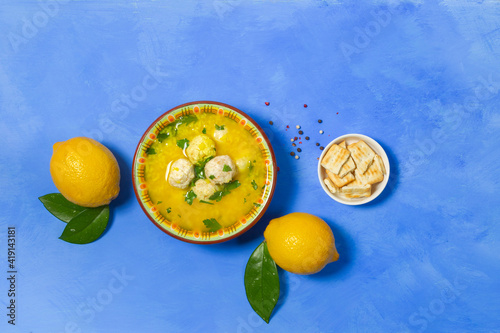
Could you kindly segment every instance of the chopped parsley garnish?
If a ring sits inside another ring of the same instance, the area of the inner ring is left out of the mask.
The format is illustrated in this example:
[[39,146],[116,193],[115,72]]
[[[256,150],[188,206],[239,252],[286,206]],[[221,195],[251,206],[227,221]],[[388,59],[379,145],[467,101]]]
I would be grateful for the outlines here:
[[168,212],[166,213],[170,213],[171,211],[171,207],[168,207],[166,211]]
[[213,180],[214,178],[215,180],[215,175],[210,175],[209,178]]
[[194,179],[192,180],[190,185],[193,187],[197,180],[202,179],[206,179],[205,171],[204,170],[205,166],[210,160],[214,158],[214,156],[210,156],[208,157],[202,161],[197,163],[194,167],[195,175]]
[[251,183],[254,190],[257,190],[258,186],[256,182],[255,183],[255,179],[254,181],[253,179]]
[[168,138],[169,137],[169,133],[159,133],[157,136],[158,140],[160,143],[164,141],[163,140]]
[[173,122],[167,125],[157,136],[159,141],[160,142],[170,136],[176,136],[178,127],[182,125],[187,125],[198,120],[197,116],[192,115],[188,115],[186,116],[182,116]]
[[205,134],[206,134],[206,128],[203,128],[202,133]]
[[212,219],[206,219],[202,221],[209,230],[209,232],[216,232],[223,227],[217,222],[218,221],[214,218],[210,218]]
[[223,189],[214,193],[213,195],[209,197],[209,200],[214,200],[217,202],[219,202],[222,198],[223,197],[231,193],[230,191],[235,189],[241,185],[238,180],[235,180],[231,182],[224,185]]
[[248,167],[249,171],[252,171],[254,167],[253,163],[251,162],[253,161],[249,161],[249,166]]
[[229,166],[225,164],[224,163],[223,170],[225,172],[233,171],[231,170],[233,169]]
[[213,205],[215,204],[212,203],[204,200],[200,200],[200,203],[208,204]]
[[224,189],[228,191],[233,190],[240,186],[241,185],[238,180],[233,180],[235,181],[230,182],[226,184],[225,183]]
[[162,203],[162,201],[158,201],[157,204],[157,205]]
[[253,203],[256,208],[257,206],[257,208],[261,206],[261,204],[257,203]]
[[182,149],[186,149],[189,145],[189,140],[185,138],[186,139],[177,140],[177,146]]
[[245,199],[247,198],[244,198],[244,202],[245,204],[247,200]]
[[147,148],[145,152],[145,153],[149,155],[156,154],[156,153],[155,149],[154,149],[150,147],[151,148]]
[[186,193],[185,197],[185,201],[190,205],[192,205],[193,201],[197,196],[194,192],[195,191],[191,190],[190,191]]
[[220,126],[216,124],[215,125],[216,130],[224,130],[225,128],[225,126],[223,125]]

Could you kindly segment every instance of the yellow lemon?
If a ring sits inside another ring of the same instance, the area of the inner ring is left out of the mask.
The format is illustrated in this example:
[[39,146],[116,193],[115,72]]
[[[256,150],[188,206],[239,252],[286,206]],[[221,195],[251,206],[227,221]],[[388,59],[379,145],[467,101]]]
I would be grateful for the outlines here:
[[120,173],[118,163],[111,151],[103,145],[92,139],[84,137],[76,137],[63,142],[58,142],[53,145],[53,154],[50,163],[50,170],[53,181],[56,187],[66,199],[78,205],[86,207],[96,207],[108,204],[118,195],[120,188],[119,189]]
[[272,220],[264,232],[264,236],[271,256],[278,266],[287,271],[298,274],[311,274],[316,273],[323,269],[329,263],[338,260],[339,255],[335,247],[335,240],[331,229],[325,221],[318,217],[307,213],[292,213]]

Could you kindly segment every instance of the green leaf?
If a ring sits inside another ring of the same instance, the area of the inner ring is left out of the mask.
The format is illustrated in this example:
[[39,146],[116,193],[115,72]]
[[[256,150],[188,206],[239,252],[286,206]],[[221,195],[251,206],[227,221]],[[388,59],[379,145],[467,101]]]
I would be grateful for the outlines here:
[[219,202],[222,198],[223,197],[231,193],[230,191],[235,189],[241,185],[238,180],[235,180],[231,182],[224,185],[223,189],[214,193],[213,195],[209,197],[209,200],[214,200],[217,202]]
[[249,165],[248,168],[250,172],[253,170],[254,166],[252,162],[253,161],[249,161]]
[[209,230],[209,232],[216,232],[223,227],[217,222],[218,221],[214,218],[210,218],[212,219],[206,219],[202,221]]
[[258,186],[256,182],[255,183],[255,179],[254,181],[253,179],[251,183],[254,190],[257,190]]
[[185,201],[190,205],[192,205],[193,201],[197,196],[194,192],[195,191],[191,190],[190,191],[186,193],[185,197]]
[[147,148],[145,152],[145,153],[149,155],[156,154],[156,153],[155,149],[154,149],[150,147],[151,148]]
[[169,131],[164,133],[159,133],[157,136],[158,140],[160,143],[164,141],[163,140],[168,138],[170,135]]
[[158,201],[157,204],[158,205],[162,203],[162,201]]
[[261,206],[261,204],[257,203],[253,203],[256,208],[257,206],[257,208]]
[[204,200],[200,200],[200,203],[208,204],[211,205],[215,205],[212,203]]
[[209,178],[213,180],[214,178],[215,180],[215,175],[210,175]]
[[109,206],[105,205],[93,210],[88,210],[76,216],[69,221],[62,234],[59,238],[67,242],[75,244],[85,244],[93,242],[100,237],[106,228],[109,218]]
[[223,170],[225,172],[233,171],[231,170],[233,169],[229,166],[225,164],[224,163]]
[[205,134],[206,134],[206,128],[203,128],[202,133]]
[[225,129],[224,125],[218,126],[220,125],[215,124],[216,131],[217,130],[224,130]]
[[64,198],[63,194],[57,193],[52,193],[39,197],[39,199],[48,211],[57,218],[64,222],[69,222],[73,218],[83,212],[87,210],[94,210],[98,208],[92,208],[82,207],[71,202]]
[[189,140],[185,138],[186,139],[177,140],[177,146],[182,149],[184,149],[188,147],[189,145]]
[[225,185],[225,190],[229,190],[227,191],[233,190],[239,187],[242,184],[237,180],[233,180],[235,181],[230,182]]
[[250,257],[246,266],[244,278],[245,289],[248,301],[256,313],[268,324],[271,314],[278,301],[280,290],[279,278],[277,268],[275,262],[271,257],[268,250],[266,241],[263,241],[255,250]]
[[172,207],[168,207],[166,211],[168,212],[166,213],[170,213],[172,209],[170,208]]
[[178,127],[181,125],[187,125],[194,122],[198,121],[198,118],[194,115],[189,115],[185,116],[182,116],[175,121],[176,125],[174,126]]

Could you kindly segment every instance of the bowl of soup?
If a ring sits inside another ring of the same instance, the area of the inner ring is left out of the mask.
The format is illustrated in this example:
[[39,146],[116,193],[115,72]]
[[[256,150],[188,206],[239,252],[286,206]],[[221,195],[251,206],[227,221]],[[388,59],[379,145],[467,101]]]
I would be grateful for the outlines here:
[[237,237],[249,229],[262,217],[270,203],[275,189],[277,168],[274,153],[270,143],[262,128],[244,112],[227,104],[209,101],[199,101],[184,104],[176,107],[163,114],[150,125],[140,140],[135,152],[132,170],[133,187],[138,201],[146,215],[156,226],[169,235],[186,242],[203,244],[218,243]]

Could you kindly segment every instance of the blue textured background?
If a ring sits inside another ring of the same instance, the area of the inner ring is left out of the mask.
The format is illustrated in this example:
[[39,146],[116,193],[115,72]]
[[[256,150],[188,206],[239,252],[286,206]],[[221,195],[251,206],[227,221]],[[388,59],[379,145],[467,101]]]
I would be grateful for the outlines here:
[[[99,1],[0,1],[0,182],[2,189],[0,196],[0,332],[466,332],[500,332],[499,155],[500,134],[500,4],[496,1],[301,1]],[[198,246],[177,241],[157,229],[143,214],[132,192],[130,172],[135,146],[146,127],[163,112],[181,103],[202,99],[222,101],[244,110],[262,125],[270,138],[281,170],[275,196],[265,216],[253,229],[233,241],[213,246]],[[119,160],[122,174],[121,194],[112,205],[112,223],[103,237],[94,243],[82,246],[69,244],[57,239],[65,225],[46,211],[36,197],[56,191],[48,172],[53,143],[82,135],[94,137],[110,148]],[[313,277],[281,273],[282,297],[268,326],[254,314],[246,299],[243,283],[244,266],[253,249],[263,240],[262,232],[271,218],[297,211],[311,212],[325,219],[334,231],[341,259]],[[388,152],[393,177],[383,195],[369,205],[350,208],[332,201],[322,190],[316,178],[316,164],[320,151],[315,145],[347,133],[363,133],[376,139]],[[6,226],[17,227],[17,326],[7,325]],[[297,161],[288,156],[297,123],[310,137]]]

